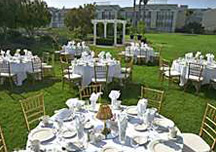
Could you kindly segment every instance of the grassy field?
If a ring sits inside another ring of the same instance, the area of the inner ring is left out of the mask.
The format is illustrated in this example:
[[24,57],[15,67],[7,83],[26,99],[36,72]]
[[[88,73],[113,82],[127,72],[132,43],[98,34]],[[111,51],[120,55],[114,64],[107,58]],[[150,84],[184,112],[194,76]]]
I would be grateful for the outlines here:
[[[182,132],[189,132],[198,133],[205,108],[207,103],[210,103],[216,106],[216,97],[215,90],[208,90],[208,86],[203,86],[199,95],[195,95],[195,89],[193,88],[189,89],[185,94],[182,89],[176,83],[168,87],[168,83],[160,83],[158,80],[158,66],[134,66],[133,83],[123,88],[114,83],[110,85],[109,89],[120,89],[122,93],[121,97],[123,104],[132,105],[137,103],[140,92],[140,86],[143,85],[154,88],[165,90],[165,97],[162,108],[162,114],[167,117],[173,120]],[[64,91],[61,89],[60,68],[57,62],[55,70],[57,75],[55,79],[46,79],[33,86],[26,81],[22,87],[16,87],[12,93],[5,85],[0,88],[0,124],[1,124],[5,134],[6,142],[10,151],[15,148],[24,148],[27,138],[27,131],[19,102],[20,100],[43,91],[45,98],[46,113],[52,116],[54,110],[65,107],[65,101],[69,98],[78,96],[78,91],[76,88],[69,91],[66,87]],[[175,59],[183,55],[187,52],[196,51],[200,51],[205,54],[205,53],[210,52],[216,54],[216,42],[215,44],[216,36],[214,35],[193,35],[171,34],[146,34],[147,37],[156,49],[159,45],[164,45],[162,53],[163,57],[170,59]],[[104,50],[109,51],[114,55],[125,49],[122,47],[112,49],[106,48],[91,47],[92,49],[98,52]],[[108,100],[106,93],[102,100]],[[49,48],[45,49],[49,51]]]

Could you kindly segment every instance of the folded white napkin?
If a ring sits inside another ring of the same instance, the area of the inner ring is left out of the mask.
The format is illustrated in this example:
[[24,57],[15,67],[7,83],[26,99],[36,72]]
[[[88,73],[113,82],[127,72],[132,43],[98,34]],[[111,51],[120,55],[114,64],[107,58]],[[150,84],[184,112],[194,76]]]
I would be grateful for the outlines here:
[[28,50],[26,49],[22,50],[24,51],[25,56],[27,56]]
[[201,54],[202,53],[198,51],[195,56],[195,58],[198,58]]
[[4,56],[5,55],[5,51],[1,50],[1,56]]
[[120,96],[121,95],[120,91],[116,90],[112,90],[109,95],[109,97],[111,100],[111,106],[115,108],[119,107],[117,100]]
[[146,111],[148,100],[144,98],[139,100],[137,105],[138,115],[141,116],[146,112]]
[[103,51],[99,53],[98,56],[100,59],[104,59],[105,52]]
[[6,57],[10,58],[11,57],[10,50],[7,50],[6,53]]
[[80,100],[77,98],[72,98],[68,100],[67,99],[66,104],[67,106],[72,109],[75,108],[79,108],[85,104],[85,102]]
[[79,43],[77,43],[77,47],[81,47],[81,44]]
[[106,60],[111,60],[112,54],[111,56],[110,52],[107,52],[106,55]]
[[91,102],[92,111],[93,110],[95,110],[96,104],[96,103],[98,99],[102,93],[103,92],[97,93],[95,93],[93,92],[90,97],[89,99]]

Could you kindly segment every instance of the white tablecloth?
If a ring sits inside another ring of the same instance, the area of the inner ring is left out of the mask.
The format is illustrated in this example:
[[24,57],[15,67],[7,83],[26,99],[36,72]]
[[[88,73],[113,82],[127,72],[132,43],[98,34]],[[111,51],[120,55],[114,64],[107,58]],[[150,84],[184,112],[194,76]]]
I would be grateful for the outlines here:
[[[180,77],[180,86],[184,86],[186,84],[189,70],[189,65],[184,62],[178,61],[179,60],[174,60],[171,68],[173,68],[171,69],[179,72],[181,76]],[[203,84],[208,84],[210,83],[210,79],[215,78],[216,78],[216,64],[212,64],[214,65],[204,65],[203,72],[203,80],[202,84],[205,85]]]
[[142,55],[146,56],[147,62],[152,61],[153,57],[157,56],[156,55],[153,49],[149,47],[141,49],[139,48],[135,48],[134,50],[128,49],[126,49],[125,53],[125,57],[134,57],[134,58],[136,62],[137,58],[138,55]]
[[[149,144],[145,148],[144,146],[140,146],[135,150],[130,144],[130,138],[136,136],[142,136],[146,137],[148,136],[150,140],[150,144],[153,141],[161,139],[163,140],[170,141],[171,139],[169,139],[168,134],[170,134],[166,131],[163,132],[159,131],[154,131],[150,130],[143,132],[139,132],[134,129],[134,124],[138,123],[137,122],[137,118],[132,116],[129,120],[128,126],[126,132],[127,140],[126,138],[126,143],[123,145],[119,143],[118,136],[116,138],[112,139],[107,139],[102,141],[97,144],[94,144],[88,143],[85,152],[100,152],[103,147],[105,147],[109,146],[114,147],[121,151],[126,152],[151,152],[149,148]],[[72,142],[77,140],[77,137],[70,139],[66,139],[62,140],[57,137],[51,141],[41,144],[41,149],[51,150],[55,149],[57,151],[62,151],[62,146],[65,146],[66,141],[67,142]],[[99,120],[95,117],[96,113],[92,112],[86,111],[82,113],[87,117],[94,126],[94,127],[98,126],[102,126],[103,128],[103,122]],[[180,131],[178,131],[178,137],[177,139],[173,139],[171,140],[176,144],[172,146],[176,147],[175,151],[177,152],[181,152],[183,147],[183,139]],[[74,120],[72,121],[62,123],[64,127],[75,127],[75,121]],[[54,122],[54,126],[57,126],[57,123],[54,121],[56,117],[56,115],[55,115],[51,118]],[[157,119],[162,119],[164,120],[168,118],[166,118],[160,115],[159,114]],[[29,147],[30,143],[29,139],[28,139],[26,147],[28,151]],[[119,113],[122,111],[118,110],[113,110],[113,113]],[[34,129],[39,129],[41,128],[41,124],[36,128]],[[96,106],[99,107],[99,105]],[[89,108],[84,108],[87,109]]]
[[[77,74],[82,75],[82,86],[87,86],[91,83],[92,79],[93,77],[94,79],[94,64],[87,64],[89,65],[84,64],[80,65],[81,64],[76,64],[74,67],[74,73]],[[108,73],[108,81],[111,82],[113,77],[116,76],[120,75],[121,71],[121,65],[117,63],[110,63],[112,64],[108,64],[109,68]],[[105,67],[105,64],[104,65]]]

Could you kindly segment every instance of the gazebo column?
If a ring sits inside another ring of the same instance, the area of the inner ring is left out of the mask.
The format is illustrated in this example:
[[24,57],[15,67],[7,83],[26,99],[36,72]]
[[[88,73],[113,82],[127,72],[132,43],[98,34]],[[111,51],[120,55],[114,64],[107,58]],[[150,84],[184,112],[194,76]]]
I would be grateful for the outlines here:
[[107,38],[107,22],[104,22],[104,38]]
[[114,22],[114,46],[118,45],[117,44],[117,24],[118,23]]
[[97,33],[97,22],[92,23],[94,24],[94,45],[96,45]]
[[125,44],[125,35],[126,29],[126,25],[127,24],[123,23],[123,32],[122,39],[122,43]]

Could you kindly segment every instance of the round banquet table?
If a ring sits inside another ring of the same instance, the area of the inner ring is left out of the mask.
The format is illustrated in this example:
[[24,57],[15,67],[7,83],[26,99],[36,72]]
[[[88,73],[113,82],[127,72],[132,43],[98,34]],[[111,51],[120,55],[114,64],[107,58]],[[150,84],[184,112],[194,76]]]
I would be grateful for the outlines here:
[[[176,60],[174,60],[172,64],[172,65],[171,69],[176,71],[180,73],[180,84],[178,85],[183,86],[186,84],[188,78],[189,66],[189,65],[185,63],[187,62]],[[215,79],[216,77],[216,64],[213,64],[209,65],[204,63],[202,75],[203,77],[202,85],[207,84],[209,84],[211,79]]]
[[[92,77],[93,79],[95,75],[94,70],[94,63],[89,62],[87,63],[80,63],[82,62],[75,64],[74,66],[73,73],[78,74],[82,76],[82,86],[88,86],[92,81]],[[120,63],[116,62],[109,62],[107,63],[109,68],[108,73],[108,82],[111,82],[113,77],[116,76],[120,75],[121,71],[121,67]],[[97,65],[107,66],[106,65],[105,63],[97,63]]]
[[11,74],[12,73],[13,73],[17,75],[17,81],[16,85],[19,86],[21,86],[23,82],[27,77],[27,72],[31,72],[32,70],[32,64],[31,60],[28,60],[21,62],[19,60],[15,60],[13,61],[9,61],[10,65]]
[[[87,142],[85,152],[102,152],[103,147],[112,147],[116,148],[120,152],[137,152],[135,151],[144,152],[156,152],[151,150],[151,144],[158,140],[162,140],[168,143],[170,142],[173,144],[168,146],[177,152],[181,152],[183,147],[183,140],[181,132],[178,129],[177,138],[172,138],[172,140],[169,136],[169,132],[165,128],[152,130],[147,130],[143,132],[139,132],[134,129],[134,125],[137,123],[138,119],[136,116],[127,116],[129,117],[128,126],[126,132],[126,140],[125,144],[120,144],[117,136],[113,138],[107,139],[105,139],[97,143],[93,143]],[[47,151],[53,151],[58,152],[62,151],[62,149],[68,142],[72,142],[72,143],[78,140],[77,134],[74,138],[62,139],[61,135],[62,134],[57,131],[55,133],[55,137],[50,140],[47,141],[40,144],[40,149]],[[99,120],[95,117],[96,113],[94,112],[90,112],[86,106],[84,111],[83,109],[82,112],[78,112],[85,115],[85,118],[90,120],[89,122],[94,125],[94,128],[99,126],[103,127],[103,122]],[[147,145],[145,146],[140,146],[136,148],[136,149],[132,147],[130,143],[130,139],[135,136],[141,136],[146,137],[148,136],[149,141]],[[74,129],[75,127],[75,120],[70,120],[72,121],[63,122],[63,128],[67,128]],[[54,129],[59,127],[58,126],[56,120],[58,113],[57,113],[50,118],[53,123]],[[157,113],[155,120],[158,121],[172,121],[158,114]],[[26,147],[26,151],[30,149],[30,143],[31,137],[29,134]],[[42,126],[42,122],[32,131],[36,131],[39,129],[43,128]],[[119,110],[113,110],[112,112],[117,114],[123,111]],[[129,107],[123,106],[122,106],[124,110]],[[85,137],[87,137],[87,135],[85,132]],[[97,105],[98,109],[99,105]]]
[[[154,57],[156,56],[155,51],[152,49],[154,48],[147,47],[140,49],[141,48],[136,48],[132,50],[126,49],[125,53],[125,57],[134,57],[135,59],[136,60],[137,60],[137,56],[141,55],[139,54],[144,55],[146,55],[147,62],[151,61],[152,62]],[[141,51],[143,52],[140,52]]]

